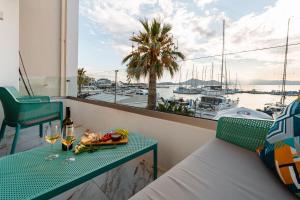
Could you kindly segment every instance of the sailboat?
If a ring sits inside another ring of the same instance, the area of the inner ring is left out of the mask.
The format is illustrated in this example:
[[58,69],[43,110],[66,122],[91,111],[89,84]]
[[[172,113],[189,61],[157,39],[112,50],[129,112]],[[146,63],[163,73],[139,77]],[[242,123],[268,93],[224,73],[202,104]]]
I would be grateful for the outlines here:
[[290,17],[288,20],[288,24],[286,42],[285,55],[284,64],[284,68],[283,72],[282,83],[281,98],[279,102],[273,103],[266,103],[264,106],[264,110],[262,111],[272,116],[275,118],[282,112],[287,105],[285,104],[286,94],[286,78],[287,64],[287,60],[289,41],[289,33],[290,21]]
[[[217,85],[213,83],[213,75],[214,69],[214,65],[212,62],[211,71],[211,78],[210,85],[203,85],[201,94],[203,95],[212,96],[220,96],[225,94],[225,92],[226,91],[222,90],[222,86],[221,85]],[[205,71],[205,77],[206,75],[206,69]]]
[[[192,75],[192,79],[190,79],[190,87],[188,87],[188,73],[187,71],[186,80],[186,84],[185,86],[181,86],[181,82],[179,80],[179,87],[174,90],[173,89],[173,93],[180,94],[191,94],[189,95],[195,94],[199,94],[201,93],[201,89],[199,88],[197,88],[196,81],[194,78],[194,64],[193,66]],[[180,76],[181,78],[181,75]]]
[[[216,86],[208,86],[202,88],[202,95],[199,102],[196,102],[194,108],[191,108],[192,111],[195,112],[195,116],[198,117],[208,118],[212,118],[217,115],[218,112],[222,110],[233,108],[237,106],[239,102],[239,99],[235,100],[233,100],[224,95],[226,90],[223,90],[223,81],[224,63],[225,65],[225,73],[227,74],[226,63],[226,61],[224,62],[225,37],[225,20],[223,20],[223,44],[222,55],[221,76],[221,84]],[[227,75],[225,77],[226,88],[228,88],[227,79]],[[212,72],[213,70],[213,63],[212,65]]]

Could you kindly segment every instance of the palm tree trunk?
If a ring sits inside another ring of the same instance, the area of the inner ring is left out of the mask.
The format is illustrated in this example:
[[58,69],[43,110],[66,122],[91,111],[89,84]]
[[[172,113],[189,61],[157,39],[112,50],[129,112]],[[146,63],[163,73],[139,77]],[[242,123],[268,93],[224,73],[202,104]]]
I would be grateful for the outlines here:
[[148,97],[148,103],[147,108],[151,110],[154,110],[156,107],[156,79],[157,81],[156,77],[156,73],[154,72],[150,72],[149,79]]
[[82,86],[82,84],[80,82],[78,85],[78,90],[79,94],[81,94]]

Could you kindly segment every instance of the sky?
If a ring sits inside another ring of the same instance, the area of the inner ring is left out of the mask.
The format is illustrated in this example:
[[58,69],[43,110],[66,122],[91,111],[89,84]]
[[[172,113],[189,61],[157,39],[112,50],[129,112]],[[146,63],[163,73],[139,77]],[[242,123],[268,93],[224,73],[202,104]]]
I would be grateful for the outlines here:
[[[166,71],[160,82],[169,81],[176,82],[191,78],[194,73],[194,78],[211,80],[212,62],[214,66],[213,78],[217,81],[220,77],[221,67],[221,57],[217,56],[202,59],[190,60],[196,58],[222,54],[222,21],[225,20],[225,53],[282,45],[286,43],[287,27],[288,18],[291,18],[289,40],[289,44],[300,43],[300,0],[208,0],[80,0],[79,16],[79,54],[78,61],[79,67],[84,67],[90,76],[97,78],[105,78],[114,79],[114,70],[119,69],[119,80],[126,81],[126,65],[122,65],[121,60],[131,52],[131,43],[128,39],[142,28],[138,20],[146,18],[150,20],[154,18],[159,18],[164,22],[172,25],[172,34],[178,43],[179,51],[183,52],[186,57],[186,61],[180,62],[181,70],[172,78]],[[240,82],[247,82],[258,79],[271,80],[280,80],[282,76],[285,47],[281,48],[226,56],[226,66],[232,80],[237,76]],[[289,46],[287,80],[299,80],[300,72],[300,45]]]

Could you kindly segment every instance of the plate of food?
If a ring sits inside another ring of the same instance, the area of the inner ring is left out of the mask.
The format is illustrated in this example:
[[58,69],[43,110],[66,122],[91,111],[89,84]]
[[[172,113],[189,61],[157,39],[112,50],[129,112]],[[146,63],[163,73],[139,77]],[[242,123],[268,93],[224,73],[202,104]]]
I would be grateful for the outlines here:
[[84,145],[108,145],[127,144],[128,142],[128,131],[124,129],[114,129],[116,130],[107,131],[103,133],[95,133],[87,131],[84,134],[81,138],[80,143]]
[[125,144],[129,143],[128,142],[128,131],[124,129],[116,129],[111,131],[107,131],[103,133],[95,133],[91,132],[88,130],[84,133],[80,140],[80,143],[76,145],[74,152],[75,154],[79,154],[83,152],[94,152],[98,150],[116,148],[116,145]]

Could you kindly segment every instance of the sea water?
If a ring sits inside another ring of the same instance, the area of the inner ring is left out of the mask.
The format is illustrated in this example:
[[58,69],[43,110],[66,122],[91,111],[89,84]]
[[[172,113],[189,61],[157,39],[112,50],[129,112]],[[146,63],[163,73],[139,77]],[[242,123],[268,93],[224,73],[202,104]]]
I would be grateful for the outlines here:
[[[227,97],[232,99],[233,100],[237,100],[235,99],[239,98],[239,102],[238,107],[244,107],[254,109],[263,109],[265,103],[275,103],[280,101],[281,97],[280,95],[260,94],[238,93],[236,94],[224,95]],[[179,86],[169,86],[169,88],[157,88],[157,91],[160,97],[166,98],[166,99],[174,97],[176,98],[191,99],[195,100],[196,98],[200,99],[202,95],[201,94],[191,95],[181,94],[177,94],[173,93],[173,89],[174,90]],[[277,90],[280,91],[281,89],[281,85],[241,85],[241,86],[237,88],[241,90],[245,90],[249,91],[254,89],[257,91],[262,91],[269,92],[273,90]],[[286,91],[299,91],[300,89],[300,85],[287,85],[286,87]],[[287,96],[286,99],[286,104],[290,103],[298,97],[294,96]]]

